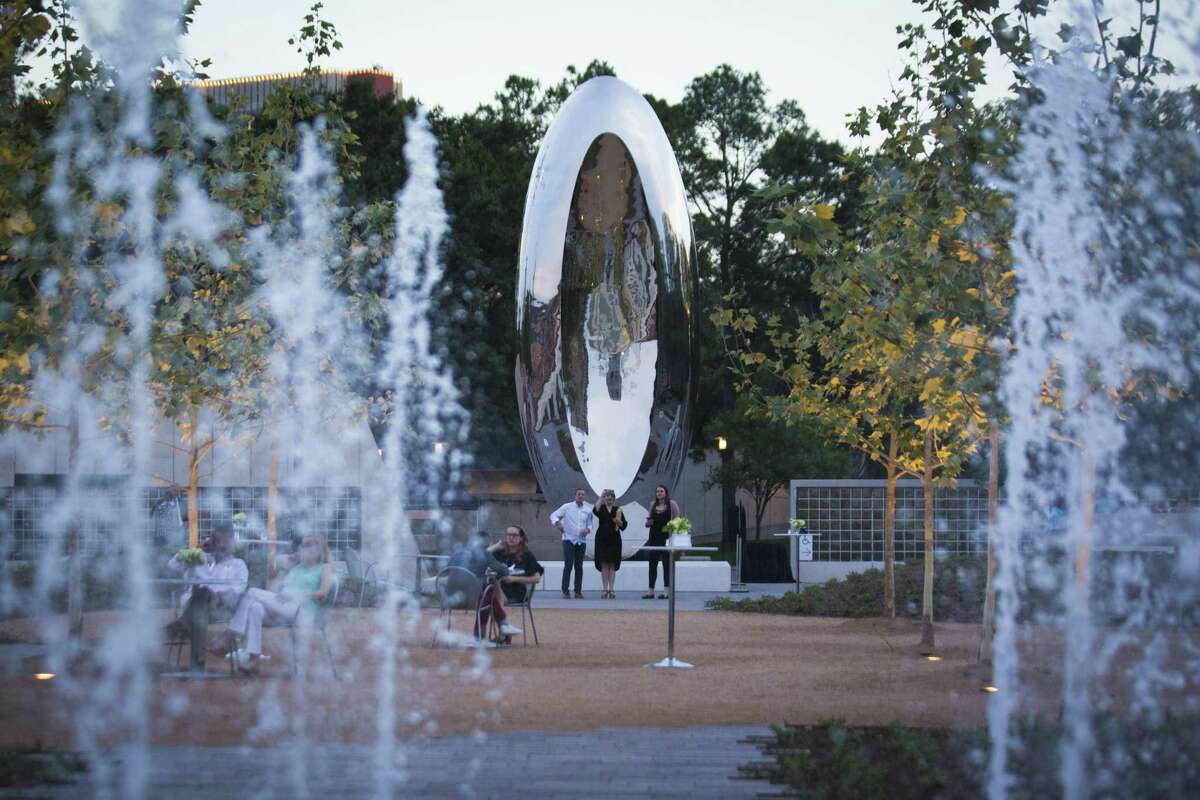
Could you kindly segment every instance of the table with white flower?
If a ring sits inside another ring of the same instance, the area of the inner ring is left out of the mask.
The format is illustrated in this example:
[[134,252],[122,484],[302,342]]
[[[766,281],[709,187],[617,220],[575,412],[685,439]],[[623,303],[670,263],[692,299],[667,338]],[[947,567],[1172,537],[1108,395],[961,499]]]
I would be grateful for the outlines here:
[[794,575],[796,587],[795,592],[800,593],[800,578],[799,567],[801,559],[801,550],[806,548],[810,554],[811,561],[812,539],[820,535],[811,533],[807,530],[806,519],[791,519],[789,523],[789,529],[787,533],[772,534],[776,537],[788,538],[794,541],[795,547]]
[[666,546],[643,546],[641,550],[668,553],[669,586],[668,621],[668,649],[666,658],[648,665],[654,668],[692,669],[695,665],[674,656],[675,630],[675,594],[677,586],[675,572],[676,554],[683,552],[717,552],[719,548],[694,546],[691,542],[692,523],[685,517],[677,517],[666,523],[665,530],[670,534]]

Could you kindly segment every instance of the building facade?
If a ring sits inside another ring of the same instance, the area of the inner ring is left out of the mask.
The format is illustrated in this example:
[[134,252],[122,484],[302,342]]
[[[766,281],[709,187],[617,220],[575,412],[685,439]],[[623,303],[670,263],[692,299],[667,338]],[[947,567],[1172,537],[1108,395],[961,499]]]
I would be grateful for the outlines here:
[[360,81],[369,82],[376,97],[392,96],[398,99],[402,96],[402,85],[391,72],[374,68],[350,70],[319,70],[314,77],[301,72],[293,72],[195,81],[191,85],[216,104],[228,106],[240,98],[246,111],[255,112],[261,110],[272,93],[283,86],[299,86],[313,79],[328,95],[344,91],[351,82]]

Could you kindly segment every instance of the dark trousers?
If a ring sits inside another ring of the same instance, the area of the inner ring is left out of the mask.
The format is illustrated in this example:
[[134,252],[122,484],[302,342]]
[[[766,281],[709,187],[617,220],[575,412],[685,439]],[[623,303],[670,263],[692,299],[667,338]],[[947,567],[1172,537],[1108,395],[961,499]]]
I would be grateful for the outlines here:
[[210,617],[210,606],[213,596],[210,590],[203,586],[196,586],[177,620],[189,629],[190,651],[190,667],[195,671],[203,671],[208,642],[207,637],[207,630]]
[[578,594],[582,592],[583,572],[583,565],[586,548],[586,544],[576,544],[568,540],[563,540],[563,559],[562,592],[567,594],[569,587],[569,580],[573,564],[575,573],[574,578],[574,591]]
[[[495,583],[488,582],[485,586],[480,598],[479,607],[480,612],[477,618],[474,633],[477,638],[481,637],[486,632],[490,617],[494,616],[498,624],[502,624],[508,617],[501,603],[500,593]],[[482,622],[484,633],[479,629]]]
[[659,562],[662,561],[663,573],[663,582],[665,588],[670,588],[670,563],[671,553],[665,552],[652,551],[647,553],[649,581],[649,588],[653,591],[657,578],[657,567]]

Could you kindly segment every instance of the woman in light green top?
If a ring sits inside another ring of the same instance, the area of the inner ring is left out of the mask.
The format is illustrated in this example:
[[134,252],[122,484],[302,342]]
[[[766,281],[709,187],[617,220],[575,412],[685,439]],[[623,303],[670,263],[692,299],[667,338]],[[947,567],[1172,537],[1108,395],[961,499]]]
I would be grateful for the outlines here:
[[322,537],[313,534],[303,536],[299,553],[299,562],[289,570],[282,580],[279,591],[275,592],[254,588],[248,589],[229,624],[229,629],[238,633],[243,638],[243,647],[237,653],[239,667],[246,672],[254,672],[262,655],[262,623],[286,623],[297,619],[298,615],[314,611],[319,603],[325,599],[332,587],[332,565],[328,545]]

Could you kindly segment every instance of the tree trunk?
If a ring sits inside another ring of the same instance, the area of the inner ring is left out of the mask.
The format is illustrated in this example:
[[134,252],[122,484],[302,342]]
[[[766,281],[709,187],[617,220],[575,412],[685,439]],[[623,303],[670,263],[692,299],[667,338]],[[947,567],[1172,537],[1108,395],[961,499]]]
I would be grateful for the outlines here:
[[889,456],[887,464],[887,478],[885,503],[884,551],[883,555],[884,569],[884,618],[894,619],[896,615],[895,596],[894,551],[896,486],[898,478],[897,458],[898,444],[898,435],[894,429],[889,436]]
[[1080,510],[1082,517],[1082,529],[1075,560],[1075,578],[1083,594],[1084,602],[1087,603],[1089,560],[1094,529],[1096,472],[1093,460],[1087,447],[1083,446],[1080,450]]
[[924,504],[924,564],[922,606],[921,649],[923,654],[932,653],[935,647],[935,639],[933,623],[934,544],[933,481],[933,460],[934,456],[932,419],[925,431],[922,483]]
[[[764,515],[765,515],[766,505],[758,507],[756,503],[755,521],[756,531],[756,539],[761,540],[761,521]],[[735,530],[734,534],[736,539],[737,531]]]
[[79,485],[79,450],[80,436],[78,407],[72,407],[68,424],[68,481],[71,494],[66,536],[66,543],[68,558],[67,593],[67,611],[70,636],[78,638],[83,633],[83,604],[84,580],[82,567],[80,505],[78,495]]
[[188,466],[188,481],[187,494],[188,516],[188,546],[196,549],[199,545],[198,486],[199,476],[200,450],[198,440],[198,414],[194,406],[189,412],[189,425],[187,438]]
[[269,479],[267,497],[267,519],[266,526],[268,575],[273,578],[276,570],[275,566],[277,530],[278,496],[278,436],[273,433],[271,437],[271,450]]
[[998,419],[994,415],[989,421],[988,520],[987,569],[981,638],[977,654],[978,662],[991,665],[993,641],[995,630],[995,608],[996,600],[995,575],[997,567],[996,556],[996,539],[998,527],[999,471],[999,456],[1000,434]]

